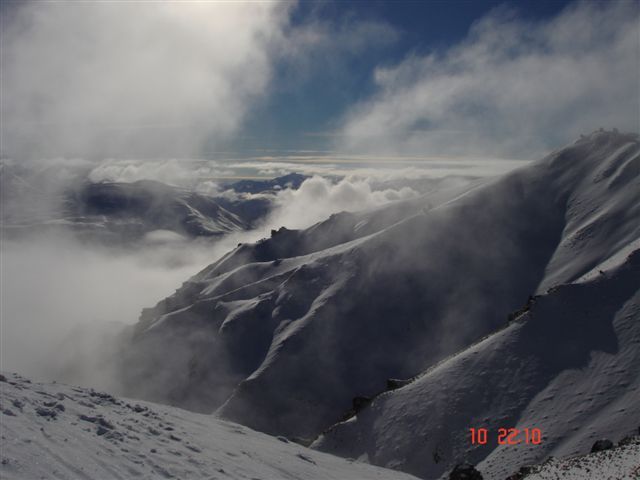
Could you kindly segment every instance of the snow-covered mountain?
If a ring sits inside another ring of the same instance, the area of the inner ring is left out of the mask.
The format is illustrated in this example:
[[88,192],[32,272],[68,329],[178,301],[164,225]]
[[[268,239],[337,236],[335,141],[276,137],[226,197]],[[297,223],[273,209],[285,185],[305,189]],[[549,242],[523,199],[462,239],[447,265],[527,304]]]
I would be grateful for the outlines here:
[[[367,459],[372,463],[409,472],[423,478],[438,478],[462,460],[472,462],[488,478],[505,478],[524,465],[540,462],[549,456],[560,457],[587,453],[599,438],[616,439],[639,432],[640,422],[640,249],[617,265],[588,280],[554,287],[549,293],[533,299],[527,309],[504,328],[432,368],[407,385],[379,396],[356,416],[333,427],[314,443],[314,447],[344,456]],[[523,442],[517,445],[498,445],[498,429],[514,427],[520,430],[538,428],[542,433],[541,445]],[[490,433],[487,445],[471,445],[470,428],[486,428]]]
[[66,215],[73,220],[76,228],[81,224],[94,224],[102,222],[106,228],[116,231],[119,236],[138,238],[146,233],[157,230],[166,230],[190,237],[207,237],[223,235],[231,232],[249,229],[254,220],[266,214],[269,204],[268,199],[260,199],[254,207],[255,215],[245,215],[226,200],[223,206],[217,198],[151,181],[139,181],[131,183],[88,183],[68,194],[65,207]]
[[45,478],[68,479],[127,479],[136,478],[153,479],[174,478],[197,479],[266,479],[315,480],[410,479],[415,477],[310,450],[283,438],[270,437],[242,426],[213,417],[164,406],[118,398],[102,392],[59,384],[37,384],[14,374],[4,374],[0,379],[1,402],[0,415],[2,439],[0,477],[4,479],[29,480]]
[[76,180],[66,180],[70,185],[42,188],[42,174],[2,164],[0,171],[0,180],[5,207],[2,212],[3,234],[14,237],[47,229],[67,229],[84,239],[95,240],[110,244],[126,243],[149,239],[173,238],[167,232],[187,238],[216,237],[234,232],[252,229],[270,212],[276,192],[285,188],[297,189],[307,177],[299,174],[292,174],[268,180],[245,180],[220,185],[219,189],[229,191],[231,195],[211,195],[150,180],[141,180],[133,182],[95,182]]
[[[346,416],[356,397],[371,397],[385,390],[388,378],[410,378],[507,324],[508,314],[522,307],[530,296],[544,293],[551,287],[593,277],[598,271],[627,257],[640,240],[640,150],[637,136],[599,131],[499,179],[478,181],[456,188],[432,191],[416,199],[390,204],[375,210],[350,214],[339,214],[304,231],[275,230],[270,238],[253,245],[242,245],[189,280],[176,293],[143,313],[122,353],[122,368],[128,394],[206,412],[213,412],[265,432],[311,439]],[[632,337],[618,338],[616,328],[607,326],[617,312],[637,319],[637,309],[621,313],[623,297],[615,296],[617,304],[595,303],[603,322],[583,327],[582,316],[563,326],[564,316],[555,312],[542,332],[524,322],[513,323],[498,335],[530,331],[536,342],[555,333],[567,341],[576,336],[576,350],[564,352],[550,370],[522,372],[533,384],[514,398],[491,391],[496,403],[504,402],[504,418],[487,418],[484,422],[515,421],[550,381],[563,383],[570,370],[587,364],[594,337],[603,342],[604,353],[611,354]],[[591,428],[573,437],[558,424],[548,426],[549,448],[568,453],[583,448]],[[443,467],[414,466],[410,449],[424,453],[422,446],[415,448],[411,430],[404,432],[408,450],[397,457],[369,455],[372,462],[396,461],[401,468],[441,473]],[[462,409],[468,403],[455,401],[459,431],[449,424],[438,425],[455,437],[450,452],[465,453],[469,414]],[[473,383],[460,369],[455,380],[457,388],[467,391]],[[391,431],[391,423],[406,425],[397,417],[383,417],[381,430]],[[596,390],[611,371],[603,370],[590,380]],[[604,279],[588,285],[586,296],[597,295]],[[401,412],[411,419],[411,407],[420,412],[420,404],[408,403]],[[524,354],[537,346],[519,340]],[[381,452],[397,447],[392,441],[379,445]],[[628,300],[638,288],[624,284]],[[317,445],[340,452],[338,447],[323,441]],[[513,458],[497,449],[493,458]],[[625,358],[624,365],[633,365],[635,358]],[[488,451],[477,456],[492,461]],[[555,302],[558,293],[541,302]],[[604,417],[586,416],[595,422]]]

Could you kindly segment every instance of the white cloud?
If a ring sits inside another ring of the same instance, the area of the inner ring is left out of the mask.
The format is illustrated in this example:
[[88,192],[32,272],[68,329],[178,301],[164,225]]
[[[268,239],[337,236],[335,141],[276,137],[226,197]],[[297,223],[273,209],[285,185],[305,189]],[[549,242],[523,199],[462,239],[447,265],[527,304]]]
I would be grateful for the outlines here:
[[171,159],[160,161],[128,160],[124,159],[110,159],[95,166],[88,174],[88,179],[93,182],[133,182],[141,180],[153,180],[176,186],[197,189],[204,184],[212,184],[211,178],[229,176],[234,175],[234,171],[215,161],[205,160]]
[[315,176],[302,183],[299,189],[295,190],[288,189],[278,192],[274,204],[274,210],[266,223],[274,228],[282,226],[292,229],[306,228],[329,217],[331,214],[344,211],[359,211],[397,200],[412,198],[418,195],[415,191],[407,187],[397,189],[373,190],[370,183],[370,179],[345,178],[336,183],[319,176]]
[[200,146],[205,139],[223,139],[236,131],[248,109],[266,90],[271,76],[273,52],[287,25],[290,4],[266,2],[25,2],[2,31],[2,141],[5,155],[96,155],[102,157],[120,155],[156,155],[187,154]]
[[394,68],[378,68],[374,76],[379,90],[373,97],[351,109],[345,117],[342,137],[336,142],[343,151],[394,152],[433,154],[479,154],[524,157],[538,154],[601,126],[633,130],[639,130],[640,73],[638,2],[613,1],[608,2],[584,2],[571,5],[550,21],[536,23],[523,21],[504,8],[495,11],[475,23],[464,41],[455,47],[425,56],[410,56]]

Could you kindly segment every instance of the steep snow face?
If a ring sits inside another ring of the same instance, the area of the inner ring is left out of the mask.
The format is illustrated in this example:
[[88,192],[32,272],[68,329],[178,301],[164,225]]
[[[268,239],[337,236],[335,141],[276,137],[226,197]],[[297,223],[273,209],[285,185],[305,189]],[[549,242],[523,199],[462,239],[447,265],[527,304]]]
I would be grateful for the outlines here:
[[[547,266],[545,276],[538,289],[540,293],[557,284],[574,281],[590,269],[594,269],[602,262],[615,256],[617,252],[625,251],[629,253],[630,245],[636,244],[640,239],[640,152],[637,141],[627,142],[612,142],[612,134],[598,133],[577,142],[574,148],[559,153],[552,161],[558,164],[575,162],[575,155],[585,156],[593,163],[591,169],[583,176],[573,177],[574,187],[567,197],[565,223],[562,239]],[[561,165],[552,165],[553,170],[562,169]],[[558,172],[562,181],[563,172]]]
[[[436,366],[405,387],[382,394],[355,417],[332,428],[315,442],[314,447],[342,455],[366,459],[375,464],[403,470],[425,478],[443,478],[455,464],[464,460],[476,464],[486,478],[505,478],[524,465],[541,462],[550,455],[557,457],[587,453],[598,438],[616,439],[638,432],[640,415],[640,304],[640,251],[636,251],[622,266],[584,283],[563,285],[536,299],[527,311],[505,328]],[[499,428],[540,428],[543,436],[541,444],[498,445],[497,435]],[[469,428],[485,428],[490,432],[487,445],[472,445]]]
[[145,311],[122,355],[123,369],[129,394],[208,412],[218,409],[222,415],[267,432],[311,438],[341,418],[355,396],[375,394],[385,389],[386,378],[408,378],[505,324],[507,314],[525,303],[528,296],[549,286],[578,279],[640,238],[638,154],[640,149],[637,136],[598,132],[498,180],[482,180],[454,190],[430,192],[415,200],[396,203],[374,211],[352,214],[339,214],[304,231],[277,230],[270,239],[251,245],[244,244],[188,281],[174,295]]
[[211,479],[287,479],[313,480],[412,479],[410,475],[383,469],[310,450],[281,438],[277,439],[211,416],[192,413],[169,407],[117,398],[101,392],[57,384],[38,384],[13,374],[4,374],[0,380],[1,393],[0,420],[2,436],[0,478],[30,480],[43,478],[96,480],[141,478],[152,479],[166,478]]

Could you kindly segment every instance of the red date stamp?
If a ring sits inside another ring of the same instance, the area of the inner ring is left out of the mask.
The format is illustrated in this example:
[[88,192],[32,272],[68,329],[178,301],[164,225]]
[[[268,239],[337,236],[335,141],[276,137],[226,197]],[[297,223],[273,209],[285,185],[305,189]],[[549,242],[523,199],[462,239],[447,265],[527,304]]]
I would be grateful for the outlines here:
[[[514,445],[525,444],[538,445],[542,443],[542,431],[538,428],[525,428],[521,429],[513,428],[499,428],[497,432],[497,443],[500,445]],[[471,440],[471,444],[476,445],[487,445],[489,436],[489,430],[485,428],[469,428]]]

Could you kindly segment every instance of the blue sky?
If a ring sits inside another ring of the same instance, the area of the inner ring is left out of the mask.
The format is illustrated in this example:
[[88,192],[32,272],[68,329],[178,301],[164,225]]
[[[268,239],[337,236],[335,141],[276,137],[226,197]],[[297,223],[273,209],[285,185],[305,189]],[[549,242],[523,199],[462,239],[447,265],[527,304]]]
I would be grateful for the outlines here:
[[640,131],[639,0],[579,1],[432,1],[206,2],[118,2],[112,1],[2,2],[1,154],[6,157],[161,158],[215,158],[310,150],[353,155],[435,155],[530,159],[601,127]]
[[278,65],[276,84],[284,84],[283,88],[276,88],[263,104],[258,106],[246,124],[246,133],[232,145],[237,150],[270,149],[278,151],[295,150],[330,150],[331,145],[324,133],[329,133],[335,129],[342,113],[352,104],[370,95],[374,89],[373,72],[377,66],[396,64],[409,55],[421,55],[448,48],[464,39],[473,23],[494,9],[505,8],[513,9],[522,18],[540,20],[555,16],[570,2],[563,0],[514,1],[486,0],[458,0],[400,1],[354,1],[300,2],[292,14],[292,24],[297,25],[319,21],[337,24],[342,22],[369,21],[387,25],[398,35],[391,40],[368,48],[351,57],[341,67],[347,71],[338,72],[321,64],[301,82],[287,82],[288,69],[286,65]]

